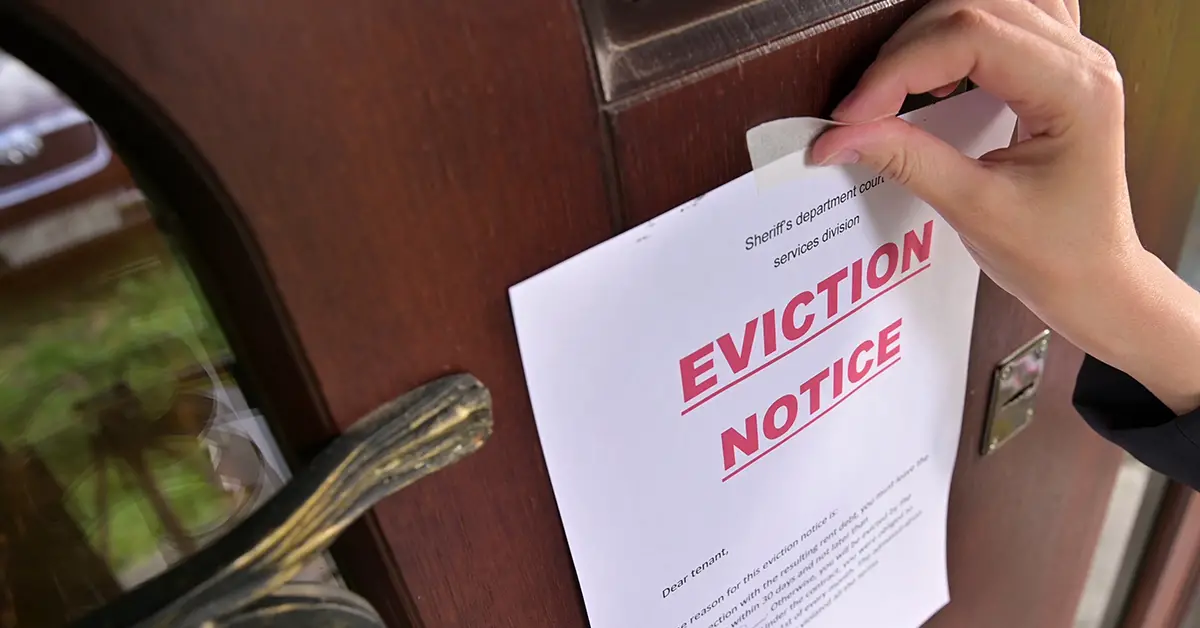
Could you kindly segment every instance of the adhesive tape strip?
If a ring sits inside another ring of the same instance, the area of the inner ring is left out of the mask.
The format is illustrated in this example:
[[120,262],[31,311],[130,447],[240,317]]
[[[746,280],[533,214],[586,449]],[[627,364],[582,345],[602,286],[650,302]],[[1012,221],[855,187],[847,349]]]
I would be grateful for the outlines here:
[[804,178],[822,169],[809,163],[808,154],[814,140],[830,127],[842,125],[842,123],[812,117],[796,117],[773,120],[751,128],[746,134],[747,145],[758,189],[763,190],[786,182]]

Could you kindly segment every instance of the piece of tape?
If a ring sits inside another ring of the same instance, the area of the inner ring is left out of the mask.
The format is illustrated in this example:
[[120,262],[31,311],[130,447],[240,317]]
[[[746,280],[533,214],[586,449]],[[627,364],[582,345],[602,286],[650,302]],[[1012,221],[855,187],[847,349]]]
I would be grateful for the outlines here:
[[809,150],[814,141],[830,127],[844,125],[834,121],[809,117],[793,117],[770,121],[751,128],[746,134],[747,145],[758,189],[763,190],[790,181],[806,177],[822,169],[809,162]]
[[[814,140],[831,127],[845,124],[822,119],[797,117],[779,119],[756,126],[746,133],[747,143],[757,185],[760,191],[775,186],[807,177],[830,168],[812,165],[809,161],[809,151]],[[1016,116],[1005,103],[980,90],[973,90],[902,115],[900,118],[938,138],[955,138],[955,148],[972,158],[978,158],[982,154],[974,143],[992,124],[1013,125],[1012,134],[1016,140],[1027,138],[1027,132],[1017,122]],[[844,166],[850,170],[861,166]]]

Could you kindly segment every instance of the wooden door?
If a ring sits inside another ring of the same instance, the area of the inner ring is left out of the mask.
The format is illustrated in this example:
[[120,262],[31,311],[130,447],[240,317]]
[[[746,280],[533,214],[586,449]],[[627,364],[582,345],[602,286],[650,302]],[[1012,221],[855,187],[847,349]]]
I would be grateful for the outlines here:
[[[826,114],[892,33],[924,0],[707,0],[533,0],[452,2],[382,0],[258,2],[28,0],[0,5],[0,44],[57,83],[106,129],[144,187],[176,208],[203,286],[246,364],[272,424],[299,460],[378,403],[445,373],[468,370],[489,385],[495,400],[495,436],[479,454],[379,505],[366,521],[347,532],[333,553],[350,586],[365,594],[393,626],[581,627],[588,624],[531,417],[507,301],[506,287],[748,171],[744,131],[779,116]],[[1061,339],[1051,342],[1048,373],[1032,427],[990,457],[978,454],[992,367],[1044,327],[1034,316],[986,279],[980,289],[961,445],[951,498],[949,551],[952,602],[929,626],[1063,626],[1071,623],[1119,457],[1087,429],[1068,404],[1080,353]],[[1159,225],[1172,207],[1139,205],[1140,219]],[[1149,243],[1162,251],[1177,245],[1165,231]]]

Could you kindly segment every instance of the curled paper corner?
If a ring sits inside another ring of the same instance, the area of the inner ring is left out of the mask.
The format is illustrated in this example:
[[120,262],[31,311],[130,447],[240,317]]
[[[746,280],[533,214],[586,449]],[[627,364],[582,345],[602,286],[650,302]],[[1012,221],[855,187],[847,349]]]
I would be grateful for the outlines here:
[[794,117],[773,120],[751,128],[746,134],[747,145],[757,186],[760,191],[787,182],[803,178],[821,169],[809,163],[808,152],[815,139],[832,126],[839,126],[843,124],[834,121],[809,117]]

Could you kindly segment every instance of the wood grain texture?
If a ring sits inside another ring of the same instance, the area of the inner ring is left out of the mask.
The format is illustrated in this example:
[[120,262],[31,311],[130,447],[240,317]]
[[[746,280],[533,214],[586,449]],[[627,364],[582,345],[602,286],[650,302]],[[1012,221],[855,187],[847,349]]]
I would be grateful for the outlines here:
[[[1194,78],[1200,61],[1200,4],[1187,0],[1165,0],[1148,4],[1134,0],[1088,0],[1082,5],[1083,31],[1113,52],[1125,81],[1127,161],[1131,198],[1138,230],[1144,244],[1170,265],[1177,264],[1189,222],[1197,219],[1192,210],[1200,192],[1200,126],[1194,122],[1200,111],[1200,83]],[[1176,484],[1168,488],[1119,624],[1126,628],[1179,628],[1200,580],[1200,504],[1193,489]]]
[[1144,244],[1169,264],[1176,263],[1200,184],[1200,126],[1194,122],[1200,111],[1200,81],[1196,81],[1196,69],[1200,64],[1200,4],[1186,0],[1166,0],[1150,3],[1127,0],[1086,0],[1082,6],[1083,32],[1113,52],[1125,82],[1126,108],[1127,164],[1131,198],[1138,230]]
[[705,75],[686,77],[672,85],[623,100],[608,106],[625,228],[632,227],[751,170],[745,143],[745,130],[778,117],[801,115],[827,115],[839,98],[850,90],[883,41],[925,2],[917,0],[871,12],[837,29],[783,44],[773,51],[731,61]]
[[[600,124],[577,14],[567,0],[448,3],[357,0],[332,12],[326,2],[230,3],[47,0],[36,5],[98,52],[175,125],[204,159],[244,220],[248,240],[256,246],[330,417],[342,428],[380,402],[439,375],[460,370],[475,374],[494,392],[496,435],[479,455],[377,506],[375,519],[396,568],[375,574],[375,580],[406,589],[415,623],[426,626],[582,626],[585,619],[530,413],[505,288],[611,235]],[[263,396],[304,396],[305,391],[271,388]],[[388,601],[377,592],[367,597],[387,616]],[[366,555],[372,544],[363,542],[353,554]]]
[[[981,282],[972,341],[964,424],[950,500],[949,549],[951,604],[927,624],[933,628],[971,626],[976,628],[1071,625],[1120,458],[1117,452],[1089,430],[1070,406],[1070,397],[1081,354],[1061,339],[1052,339],[1046,374],[1032,426],[992,455],[981,459],[979,449],[993,365],[1044,328],[1041,322],[1013,298],[985,279]],[[854,82],[886,38],[923,2],[905,3],[868,14],[836,29],[789,43],[688,81],[610,107],[623,210],[630,225],[641,223],[750,169],[743,133],[754,125],[780,116],[825,115]]]
[[712,64],[807,28],[835,28],[841,21],[854,19],[856,10],[868,5],[896,3],[900,0],[581,0],[595,54],[598,77],[606,100],[617,100],[658,84],[704,68]]

